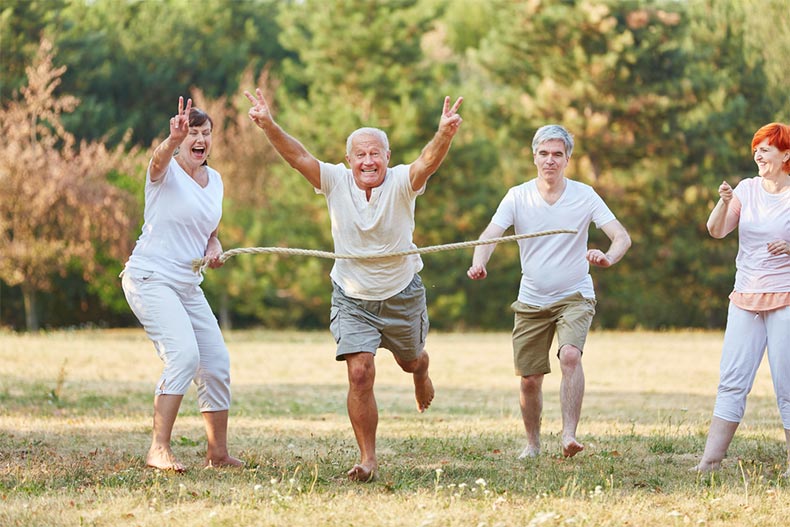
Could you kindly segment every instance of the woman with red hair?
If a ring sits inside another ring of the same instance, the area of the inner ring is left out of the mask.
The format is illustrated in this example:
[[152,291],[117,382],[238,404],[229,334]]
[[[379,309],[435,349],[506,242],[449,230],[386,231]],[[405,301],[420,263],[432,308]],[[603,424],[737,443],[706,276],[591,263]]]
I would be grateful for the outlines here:
[[788,469],[784,476],[790,475],[790,126],[780,123],[771,123],[760,128],[753,137],[752,148],[758,171],[757,177],[744,179],[733,189],[725,180],[718,188],[720,199],[712,211],[707,223],[708,232],[715,238],[723,238],[738,227],[739,250],[736,259],[736,273],[734,289],[731,295],[720,366],[720,380],[710,428],[702,460],[693,468],[705,472],[718,470],[745,411],[746,401],[763,355],[767,351],[775,393],[785,433]]

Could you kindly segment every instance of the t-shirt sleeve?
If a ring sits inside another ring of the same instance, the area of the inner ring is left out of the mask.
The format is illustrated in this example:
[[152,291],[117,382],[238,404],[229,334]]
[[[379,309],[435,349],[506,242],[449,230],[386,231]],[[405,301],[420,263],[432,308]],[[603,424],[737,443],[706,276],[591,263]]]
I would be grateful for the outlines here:
[[398,165],[391,168],[391,173],[397,182],[397,187],[404,191],[409,198],[413,199],[424,193],[427,186],[427,182],[419,189],[413,191],[409,174],[411,165]]
[[616,220],[615,216],[600,196],[592,189],[590,191],[593,208],[592,219],[597,229],[610,222]]
[[493,223],[504,229],[507,229],[515,224],[515,197],[514,190],[510,189],[500,203],[495,213],[492,218],[491,223]]
[[320,188],[315,188],[316,194],[320,194],[329,195],[335,187],[338,181],[337,177],[341,175],[347,170],[344,164],[331,164],[319,161],[320,171]]

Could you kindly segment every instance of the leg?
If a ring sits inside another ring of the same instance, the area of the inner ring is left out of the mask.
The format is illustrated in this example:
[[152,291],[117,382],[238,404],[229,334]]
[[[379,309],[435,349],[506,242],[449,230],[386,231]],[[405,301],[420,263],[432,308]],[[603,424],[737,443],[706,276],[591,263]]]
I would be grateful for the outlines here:
[[765,313],[768,343],[767,352],[778,406],[785,434],[787,453],[787,470],[783,477],[790,477],[790,307],[786,307]]
[[206,428],[208,446],[205,461],[205,466],[210,467],[222,467],[226,466],[235,467],[240,467],[244,465],[244,462],[229,455],[227,445],[228,410],[223,411],[209,412],[202,412]]
[[349,388],[347,399],[348,413],[360,451],[360,462],[352,467],[347,473],[350,480],[366,482],[375,478],[377,468],[376,449],[376,433],[378,421],[378,412],[373,389],[375,377],[375,368],[374,355],[370,353],[355,353],[344,355],[347,365]]
[[583,445],[576,440],[576,431],[580,417],[585,385],[585,379],[581,359],[581,350],[571,345],[565,345],[560,350],[559,356],[562,374],[560,393],[563,426],[562,437],[562,452],[565,457],[571,457],[584,449]]
[[519,459],[537,456],[540,452],[540,437],[541,417],[543,404],[542,391],[543,374],[522,376],[520,383],[520,408],[527,438],[527,444],[519,456]]
[[230,387],[230,365],[229,354],[216,318],[210,308],[201,289],[196,287],[183,294],[184,305],[189,315],[199,351],[199,365],[194,380],[197,390],[198,401],[206,429],[207,439],[207,450],[204,464],[208,467],[235,467],[244,466],[243,462],[229,455],[227,439],[229,408],[231,400]]
[[429,365],[429,355],[423,350],[414,361],[404,361],[395,356],[396,361],[405,372],[413,374],[413,378],[415,389],[415,394],[417,409],[420,413],[424,412],[430,405],[435,393],[428,371]]
[[740,423],[728,421],[714,416],[712,419],[703,455],[700,461],[692,470],[703,472],[709,472],[719,470],[723,459],[738,427]]
[[186,467],[177,461],[172,451],[170,442],[173,428],[183,397],[182,395],[170,395],[160,394],[155,397],[154,404],[154,412],[152,442],[146,458],[146,464],[151,467],[179,472],[184,472]]
[[786,478],[790,478],[790,429],[785,429],[786,448],[787,452],[787,469],[783,476]]
[[122,284],[127,301],[151,340],[164,366],[155,391],[153,429],[153,440],[146,459],[148,465],[157,468],[184,471],[185,467],[176,460],[170,446],[172,431],[184,394],[198,369],[199,361],[198,347],[188,314],[174,288],[151,273],[144,273],[132,270],[124,273]]
[[714,411],[704,452],[700,462],[691,470],[702,471],[713,471],[719,469],[745,411],[747,396],[751,389],[766,346],[766,333],[763,318],[755,313],[743,310],[730,303],[720,364],[720,377]]

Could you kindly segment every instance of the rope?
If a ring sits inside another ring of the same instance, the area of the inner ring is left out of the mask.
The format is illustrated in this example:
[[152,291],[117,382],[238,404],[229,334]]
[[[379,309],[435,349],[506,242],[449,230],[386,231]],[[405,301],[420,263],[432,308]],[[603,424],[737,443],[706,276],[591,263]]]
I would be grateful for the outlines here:
[[[429,253],[486,245],[556,234],[576,234],[577,230],[551,230],[533,233],[520,234],[482,240],[476,240],[438,245],[395,252],[371,254],[344,254],[315,250],[281,247],[254,247],[233,249],[223,252],[218,259],[224,263],[228,258],[241,254],[276,254],[308,256],[331,259],[377,259]],[[201,273],[207,268],[208,264],[202,258],[193,260],[192,267],[194,272]]]

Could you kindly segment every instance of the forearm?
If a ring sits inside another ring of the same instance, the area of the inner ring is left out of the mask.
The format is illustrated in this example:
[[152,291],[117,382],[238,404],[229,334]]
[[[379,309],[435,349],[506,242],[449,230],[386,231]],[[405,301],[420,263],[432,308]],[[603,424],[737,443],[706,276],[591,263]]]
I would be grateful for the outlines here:
[[432,174],[438,170],[449,151],[453,138],[453,134],[449,134],[440,130],[434,136],[428,144],[423,149],[417,160],[412,164],[411,175],[412,186],[415,190],[421,188]]
[[289,134],[273,120],[269,119],[261,122],[257,122],[258,126],[262,128],[267,138],[272,146],[278,153],[290,166],[298,171],[316,188],[320,188],[320,166],[318,160],[303,146],[301,142]]
[[613,265],[621,260],[631,246],[632,242],[630,237],[627,233],[623,233],[612,239],[610,246],[605,255],[610,264]]
[[168,136],[155,148],[152,156],[150,168],[151,180],[154,181],[163,175],[175,152],[179,145],[180,144],[170,136]]
[[711,212],[706,225],[708,231],[713,238],[723,238],[728,234],[727,223],[727,218],[729,210],[729,202],[726,202],[722,199],[720,199]]

